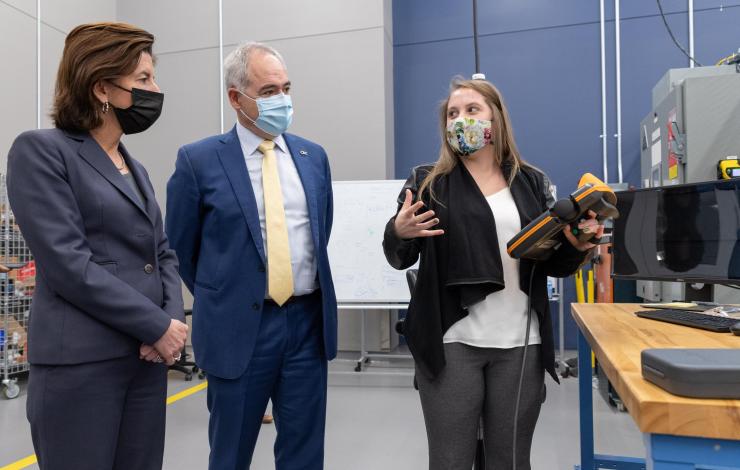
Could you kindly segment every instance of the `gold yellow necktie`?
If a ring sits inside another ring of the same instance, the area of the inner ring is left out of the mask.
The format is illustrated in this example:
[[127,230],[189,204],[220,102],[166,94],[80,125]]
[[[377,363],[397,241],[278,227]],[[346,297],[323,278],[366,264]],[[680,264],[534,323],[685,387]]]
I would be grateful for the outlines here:
[[277,304],[282,306],[293,294],[294,289],[289,241],[284,206],[277,166],[277,159],[274,150],[275,143],[270,140],[264,140],[257,149],[263,154],[262,173],[266,226],[266,238],[268,273],[268,294]]

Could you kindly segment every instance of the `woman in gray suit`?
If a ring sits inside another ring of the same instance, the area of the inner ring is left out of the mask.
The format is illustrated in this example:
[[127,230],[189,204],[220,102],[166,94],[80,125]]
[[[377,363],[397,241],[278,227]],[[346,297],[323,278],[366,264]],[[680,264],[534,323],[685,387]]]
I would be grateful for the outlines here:
[[164,444],[167,365],[178,359],[187,335],[176,258],[163,231],[161,215],[147,171],[126,150],[120,141],[122,135],[144,131],[159,117],[164,97],[154,80],[152,52],[153,34],[123,23],[98,23],[78,26],[67,37],[57,77],[52,115],[56,128],[24,132],[15,141],[8,156],[8,193],[16,220],[37,262],[37,282],[29,322],[29,358],[31,366],[28,390],[27,412],[39,465],[42,470],[161,469]]

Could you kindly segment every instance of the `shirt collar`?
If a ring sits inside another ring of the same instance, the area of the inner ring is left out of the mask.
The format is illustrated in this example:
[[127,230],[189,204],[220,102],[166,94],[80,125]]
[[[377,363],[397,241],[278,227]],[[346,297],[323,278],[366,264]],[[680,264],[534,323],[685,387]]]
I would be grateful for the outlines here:
[[[257,152],[259,145],[265,140],[257,135],[237,121],[236,128],[239,139],[246,156],[250,156]],[[285,153],[289,153],[283,136],[282,134],[273,139],[276,147],[281,151]]]

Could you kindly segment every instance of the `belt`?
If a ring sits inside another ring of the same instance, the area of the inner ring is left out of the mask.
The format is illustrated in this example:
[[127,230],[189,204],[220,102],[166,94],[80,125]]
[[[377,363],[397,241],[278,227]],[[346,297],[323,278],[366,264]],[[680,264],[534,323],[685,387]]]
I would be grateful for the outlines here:
[[281,306],[278,305],[273,299],[269,298],[264,298],[264,306],[281,307],[284,307],[290,304],[295,302],[308,300],[313,297],[321,294],[321,290],[317,289],[311,293],[299,296],[292,296]]

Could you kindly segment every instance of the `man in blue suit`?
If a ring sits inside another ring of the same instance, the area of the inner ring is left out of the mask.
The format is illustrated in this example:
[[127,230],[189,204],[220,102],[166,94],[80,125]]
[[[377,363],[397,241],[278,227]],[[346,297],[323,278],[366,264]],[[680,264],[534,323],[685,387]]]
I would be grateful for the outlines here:
[[248,43],[239,47],[225,59],[225,79],[230,103],[237,114],[237,124],[231,131],[180,148],[175,172],[168,184],[166,230],[180,260],[180,275],[194,296],[192,340],[197,363],[208,375],[209,440],[211,448],[209,470],[243,470],[249,467],[268,399],[272,399],[276,428],[275,458],[277,470],[323,469],[327,374],[327,361],[336,357],[336,299],[330,271],[327,248],[332,222],[332,191],[329,163],[323,147],[285,131],[293,118],[290,85],[284,61],[277,51],[261,43]]

